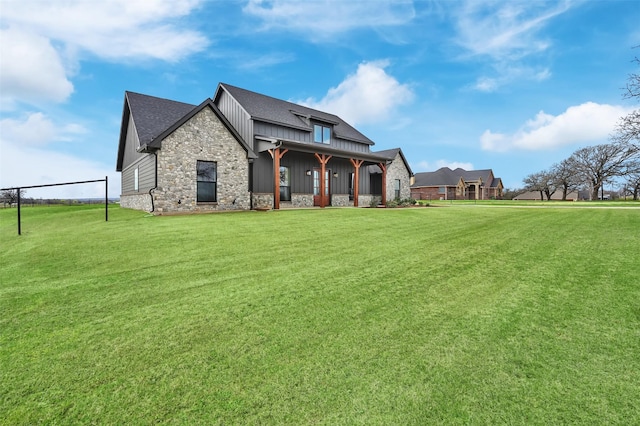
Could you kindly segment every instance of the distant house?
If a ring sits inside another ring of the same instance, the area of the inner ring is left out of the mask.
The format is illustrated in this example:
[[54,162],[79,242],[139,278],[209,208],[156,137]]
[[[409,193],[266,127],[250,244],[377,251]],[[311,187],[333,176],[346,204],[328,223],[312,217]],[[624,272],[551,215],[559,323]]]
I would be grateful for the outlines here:
[[444,167],[432,172],[415,173],[414,182],[411,186],[411,190],[412,198],[419,199],[428,199],[459,200],[463,199],[472,200],[497,199],[502,198],[503,186],[501,179],[494,177],[492,169],[480,170],[473,170],[469,171],[459,168],[452,170],[448,167]]
[[[513,200],[536,200],[540,201],[548,200],[544,192],[541,199],[540,191],[528,191],[513,197]],[[580,199],[582,199],[577,191],[574,191],[567,194],[566,201],[577,201]],[[562,191],[555,191],[551,196],[551,200],[556,201],[562,200]]]
[[121,206],[157,212],[265,209],[285,207],[366,206],[396,198],[409,198],[412,172],[400,148],[376,152],[372,151],[373,142],[338,116],[260,94],[226,84],[220,83],[213,98],[194,105],[126,91],[125,96],[116,170],[121,172],[122,185]]

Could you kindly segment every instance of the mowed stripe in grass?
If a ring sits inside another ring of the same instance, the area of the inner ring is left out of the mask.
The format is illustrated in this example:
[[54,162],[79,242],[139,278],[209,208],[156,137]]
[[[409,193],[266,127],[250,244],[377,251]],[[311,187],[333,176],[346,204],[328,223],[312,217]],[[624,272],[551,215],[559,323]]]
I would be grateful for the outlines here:
[[0,211],[0,363],[0,416],[4,423],[60,422],[137,423],[175,422],[236,424],[259,423],[389,424],[444,423],[623,423],[640,416],[637,396],[640,392],[640,292],[637,268],[640,215],[634,210],[441,208],[389,209],[335,209],[155,217],[123,209],[111,209],[108,224],[98,208],[51,208],[24,209],[22,237],[15,235],[15,209]]

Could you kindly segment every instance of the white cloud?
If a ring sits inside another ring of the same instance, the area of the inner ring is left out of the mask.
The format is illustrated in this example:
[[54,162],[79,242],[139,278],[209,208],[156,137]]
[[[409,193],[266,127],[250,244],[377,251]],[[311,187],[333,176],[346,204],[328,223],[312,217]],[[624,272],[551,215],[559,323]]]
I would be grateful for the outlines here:
[[40,112],[28,114],[25,120],[17,120],[12,118],[8,118],[0,120],[0,128],[3,141],[13,144],[19,144],[23,146],[30,145],[45,145],[51,142],[58,141],[68,141],[73,135],[85,133],[86,129],[81,125],[74,123],[67,124],[63,126],[56,126],[50,119]]
[[496,73],[492,76],[480,76],[472,87],[473,89],[485,92],[492,92],[509,83],[522,80],[541,81],[548,79],[552,72],[544,66],[534,65],[526,58],[544,52],[552,46],[552,42],[540,35],[541,30],[554,18],[570,9],[571,1],[557,2],[536,1],[532,2],[504,2],[469,0],[460,7],[456,7],[454,14],[456,32],[455,42],[465,49],[466,57],[475,57],[488,60]]
[[523,150],[552,150],[559,147],[574,144],[585,144],[601,142],[609,137],[620,117],[628,113],[629,109],[619,106],[589,102],[570,107],[564,112],[556,116],[551,115],[541,111],[532,119],[527,121],[519,130],[512,134],[497,133],[487,130],[483,133],[480,139],[482,149],[489,151],[497,151],[502,152],[516,149]]
[[497,90],[501,87],[513,81],[517,80],[522,81],[526,80],[533,81],[543,81],[551,78],[551,71],[547,68],[536,69],[532,67],[522,66],[516,66],[501,64],[494,64],[497,75],[493,77],[482,76],[478,78],[472,89],[484,92],[493,92]]
[[[73,155],[56,152],[46,146],[57,141],[66,141],[72,139],[74,135],[85,133],[86,129],[81,125],[74,123],[58,125],[42,113],[29,113],[23,120],[7,118],[0,121],[0,182],[0,187],[15,187],[100,179],[110,176],[110,197],[119,196],[120,181],[112,166],[80,158]],[[28,190],[26,196],[69,198],[100,197],[104,195],[104,183]]]
[[350,75],[336,87],[330,89],[323,99],[317,101],[311,98],[298,103],[320,110],[330,112],[339,116],[352,125],[387,120],[397,107],[412,102],[414,94],[408,85],[399,83],[395,78],[386,73],[385,69],[388,65],[387,61],[361,63],[355,74]]
[[417,170],[426,171],[435,171],[443,167],[447,167],[453,170],[460,168],[467,170],[474,170],[474,165],[469,162],[462,162],[452,161],[441,159],[434,162],[424,161],[419,162],[419,163],[411,168],[415,171]]
[[36,34],[9,28],[0,30],[2,41],[0,45],[0,85],[3,97],[9,100],[18,99],[26,100],[32,103],[43,101],[63,102],[73,91],[73,86],[67,77],[61,58],[47,38]]
[[44,101],[63,102],[74,90],[69,78],[77,66],[78,55],[87,54],[113,61],[125,61],[153,59],[174,62],[194,53],[204,50],[209,43],[206,37],[198,32],[181,26],[175,19],[186,16],[196,8],[199,0],[162,0],[154,1],[106,0],[94,2],[72,0],[63,2],[41,1],[17,1],[4,3],[1,23],[3,27],[2,60],[0,64],[3,105],[11,105],[16,101],[35,103]]
[[[0,159],[0,187],[28,186],[101,179],[108,175],[109,179],[109,197],[118,197],[120,193],[120,180],[112,165],[103,164],[96,162],[34,146],[20,146],[0,140],[2,155]],[[104,183],[87,184],[27,190],[27,197],[46,198],[91,198],[104,196]]]
[[457,42],[473,55],[486,55],[498,59],[518,59],[529,54],[545,50],[550,46],[550,42],[538,36],[538,31],[550,20],[556,16],[568,10],[570,6],[569,2],[502,2],[471,0],[457,8],[456,25],[458,33]]
[[415,12],[412,1],[353,1],[331,0],[303,2],[292,0],[250,0],[242,11],[261,19],[265,29],[278,28],[301,33],[312,38],[326,39],[336,34],[360,28],[399,26],[411,21],[415,16]]
[[[20,149],[14,146],[2,144],[3,153],[0,163],[2,170],[0,177],[0,187],[28,186],[102,179],[107,175],[109,179],[109,197],[119,197],[120,191],[120,180],[118,174],[109,166],[70,155],[32,147]],[[44,198],[98,198],[104,196],[104,182],[87,184],[55,187],[27,190],[27,197]]]

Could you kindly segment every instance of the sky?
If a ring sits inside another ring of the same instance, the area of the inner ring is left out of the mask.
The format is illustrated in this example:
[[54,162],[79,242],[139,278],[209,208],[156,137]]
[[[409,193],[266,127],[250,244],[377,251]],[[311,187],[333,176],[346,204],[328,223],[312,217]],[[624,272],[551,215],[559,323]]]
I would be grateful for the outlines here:
[[[247,0],[55,0],[0,0],[0,188],[109,178],[109,197],[120,196],[120,175],[115,170],[125,90],[195,104],[213,96],[219,81],[339,115],[375,142],[374,151],[401,147],[414,173],[434,171],[439,168],[492,169],[508,189],[521,187],[524,176],[550,167],[583,147],[607,142],[619,118],[639,106],[621,95],[629,74],[638,70],[632,59],[640,54],[640,3],[636,0],[574,1],[523,1]],[[83,198],[104,196],[104,183],[27,190],[31,197]]]

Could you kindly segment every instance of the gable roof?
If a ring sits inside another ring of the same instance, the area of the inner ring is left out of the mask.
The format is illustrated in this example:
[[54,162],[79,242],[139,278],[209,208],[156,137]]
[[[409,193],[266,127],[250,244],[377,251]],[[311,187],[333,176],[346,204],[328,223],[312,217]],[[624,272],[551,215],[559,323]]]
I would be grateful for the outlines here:
[[125,96],[128,102],[132,117],[134,121],[140,142],[141,146],[149,143],[169,127],[196,107],[196,105],[189,104],[132,92],[125,92]]
[[[406,168],[408,171],[410,176],[414,176],[409,164],[400,148],[395,148],[391,149],[373,152],[373,154],[380,156],[387,159],[391,161],[395,159],[398,154],[399,154],[401,158],[404,163]],[[383,171],[376,165],[370,166],[370,173],[380,173]]]
[[257,158],[257,156],[246,143],[224,116],[211,99],[208,98],[199,105],[190,111],[153,139],[149,144],[141,145],[141,150],[147,148],[161,148],[162,141],[194,116],[205,108],[210,108],[214,113],[222,122],[236,140],[244,148],[247,153],[248,158]]
[[240,104],[253,120],[277,124],[310,132],[314,129],[311,120],[332,124],[334,133],[338,138],[374,145],[372,141],[339,117],[335,115],[254,92],[224,83],[220,83],[214,97],[216,102],[222,91],[226,92]]
[[447,167],[443,167],[433,172],[428,172],[416,173],[413,187],[444,186],[456,186],[461,178],[467,182],[481,179],[484,184],[490,187],[496,187],[501,183],[501,179],[492,177],[493,173],[491,169],[475,170],[468,171],[461,168],[453,170]]
[[452,170],[447,167],[444,167],[433,172],[423,172],[415,174],[414,186],[418,187],[423,186],[453,186],[457,185],[461,177],[459,174],[455,174]]
[[116,171],[121,171],[124,158],[124,150],[129,120],[133,119],[141,151],[160,148],[162,140],[203,109],[209,106],[235,138],[247,152],[248,158],[258,158],[220,111],[211,99],[207,99],[198,106],[133,92],[125,91],[125,97]]
[[116,171],[121,171],[124,159],[124,153],[126,142],[126,138],[130,119],[134,122],[140,146],[146,145],[151,142],[154,138],[190,111],[194,109],[195,105],[165,99],[133,92],[125,91],[122,121],[121,126]]

